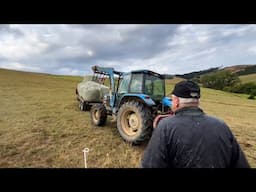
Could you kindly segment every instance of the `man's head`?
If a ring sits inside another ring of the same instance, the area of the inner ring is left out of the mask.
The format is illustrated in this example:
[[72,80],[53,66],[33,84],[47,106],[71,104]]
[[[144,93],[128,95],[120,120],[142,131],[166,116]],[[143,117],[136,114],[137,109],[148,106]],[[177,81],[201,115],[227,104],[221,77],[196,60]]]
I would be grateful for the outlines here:
[[178,109],[185,107],[194,106],[198,107],[199,105],[200,92],[200,88],[195,82],[191,81],[182,81],[176,84],[172,93],[172,111],[174,111],[174,112]]

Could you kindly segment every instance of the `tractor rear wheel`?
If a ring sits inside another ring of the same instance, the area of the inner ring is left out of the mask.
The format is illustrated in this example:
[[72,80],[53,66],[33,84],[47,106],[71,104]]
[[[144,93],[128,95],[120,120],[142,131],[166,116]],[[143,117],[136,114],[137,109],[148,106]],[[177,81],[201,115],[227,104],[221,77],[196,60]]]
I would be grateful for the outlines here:
[[106,124],[107,116],[107,111],[104,105],[102,104],[96,104],[92,106],[90,112],[92,125],[93,124],[97,126],[104,126]]
[[152,123],[153,121],[151,112],[149,108],[145,107],[141,103],[133,101],[131,101],[124,103],[120,108],[117,117],[117,127],[120,134],[123,139],[128,142],[137,145],[150,138],[152,131]]

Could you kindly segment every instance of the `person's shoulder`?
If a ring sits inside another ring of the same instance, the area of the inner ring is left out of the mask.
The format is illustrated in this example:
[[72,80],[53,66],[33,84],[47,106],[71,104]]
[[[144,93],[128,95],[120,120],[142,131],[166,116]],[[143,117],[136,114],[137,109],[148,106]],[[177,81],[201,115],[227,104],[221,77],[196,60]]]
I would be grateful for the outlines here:
[[166,127],[164,126],[172,124],[175,120],[175,115],[167,117],[166,117],[162,119],[159,123],[160,128],[161,127]]
[[158,124],[157,128],[156,128],[158,132],[161,132],[161,134],[168,134],[171,132],[169,131],[174,131],[176,129],[177,125],[177,121],[175,115],[167,117],[166,117],[161,120],[160,121]]
[[217,123],[222,125],[228,127],[224,120],[221,119],[217,117],[210,115],[205,114],[205,116],[208,120],[209,121],[213,123]]

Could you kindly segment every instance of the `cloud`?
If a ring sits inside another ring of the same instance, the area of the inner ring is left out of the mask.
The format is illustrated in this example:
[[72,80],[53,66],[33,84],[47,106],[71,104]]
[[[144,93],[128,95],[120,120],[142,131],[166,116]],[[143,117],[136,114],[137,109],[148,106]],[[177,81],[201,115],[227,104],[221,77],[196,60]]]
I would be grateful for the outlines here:
[[12,34],[16,36],[17,37],[23,36],[23,33],[21,31],[14,28],[14,30],[10,25],[6,24],[0,24],[0,39],[2,36],[2,34],[7,34],[5,33],[10,34]]
[[38,55],[36,54],[42,54],[44,50],[46,50],[48,45],[44,43],[39,41],[36,34],[31,34],[30,36],[26,36],[22,38],[16,38],[16,36],[11,34],[7,34],[4,39],[2,39],[0,46],[0,57],[15,61],[26,58],[35,57]]
[[75,75],[79,75],[80,74],[79,70],[75,69],[65,68],[61,68],[59,69],[57,74],[62,74]]
[[227,27],[224,27],[224,28],[221,33],[222,33],[223,36],[230,36],[232,35],[237,36],[241,36],[245,35],[249,32],[255,32],[256,30],[256,26],[254,25],[232,25]]
[[29,71],[33,72],[37,72],[41,69],[39,67],[31,66],[17,62],[1,62],[1,61],[0,59],[0,64],[1,68],[12,69],[16,70]]
[[255,64],[256,25],[147,25],[104,25],[100,24],[94,25],[24,25],[17,24],[13,25],[0,25],[0,67],[56,74],[70,74],[77,75],[92,74],[91,65],[98,65],[115,68],[120,71],[128,71],[138,69],[149,69],[161,73],[180,74],[212,67],[233,65],[234,64]]
[[192,54],[184,57],[183,56],[182,60],[188,60],[200,57],[207,55],[212,54],[216,51],[216,48],[212,48],[204,50],[203,50]]
[[247,49],[248,53],[251,54],[256,55],[256,46],[252,46],[248,48]]

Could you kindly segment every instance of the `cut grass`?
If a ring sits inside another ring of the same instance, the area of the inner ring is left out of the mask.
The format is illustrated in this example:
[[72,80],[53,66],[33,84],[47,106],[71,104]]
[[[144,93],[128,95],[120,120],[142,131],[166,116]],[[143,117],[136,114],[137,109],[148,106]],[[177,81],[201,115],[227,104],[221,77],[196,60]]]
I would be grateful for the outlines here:
[[[141,158],[146,145],[138,146],[132,146],[124,142],[119,135],[115,124],[109,118],[105,127],[96,127],[90,124],[89,112],[80,112],[78,108],[78,103],[75,97],[75,89],[77,84],[81,81],[81,77],[72,77],[66,76],[58,77],[50,75],[20,72],[0,69],[0,167],[45,167],[68,168],[75,168],[84,166],[83,154],[82,150],[86,147],[90,150],[87,156],[87,163],[89,168],[128,168],[139,167]],[[255,111],[256,101],[246,99],[246,95],[234,94],[203,88],[202,93],[201,106],[208,114],[216,116],[224,120],[231,128],[245,153],[252,167],[256,167],[256,126],[254,123],[256,115]],[[168,80],[166,89],[168,94],[172,89],[175,83],[181,79]]]

